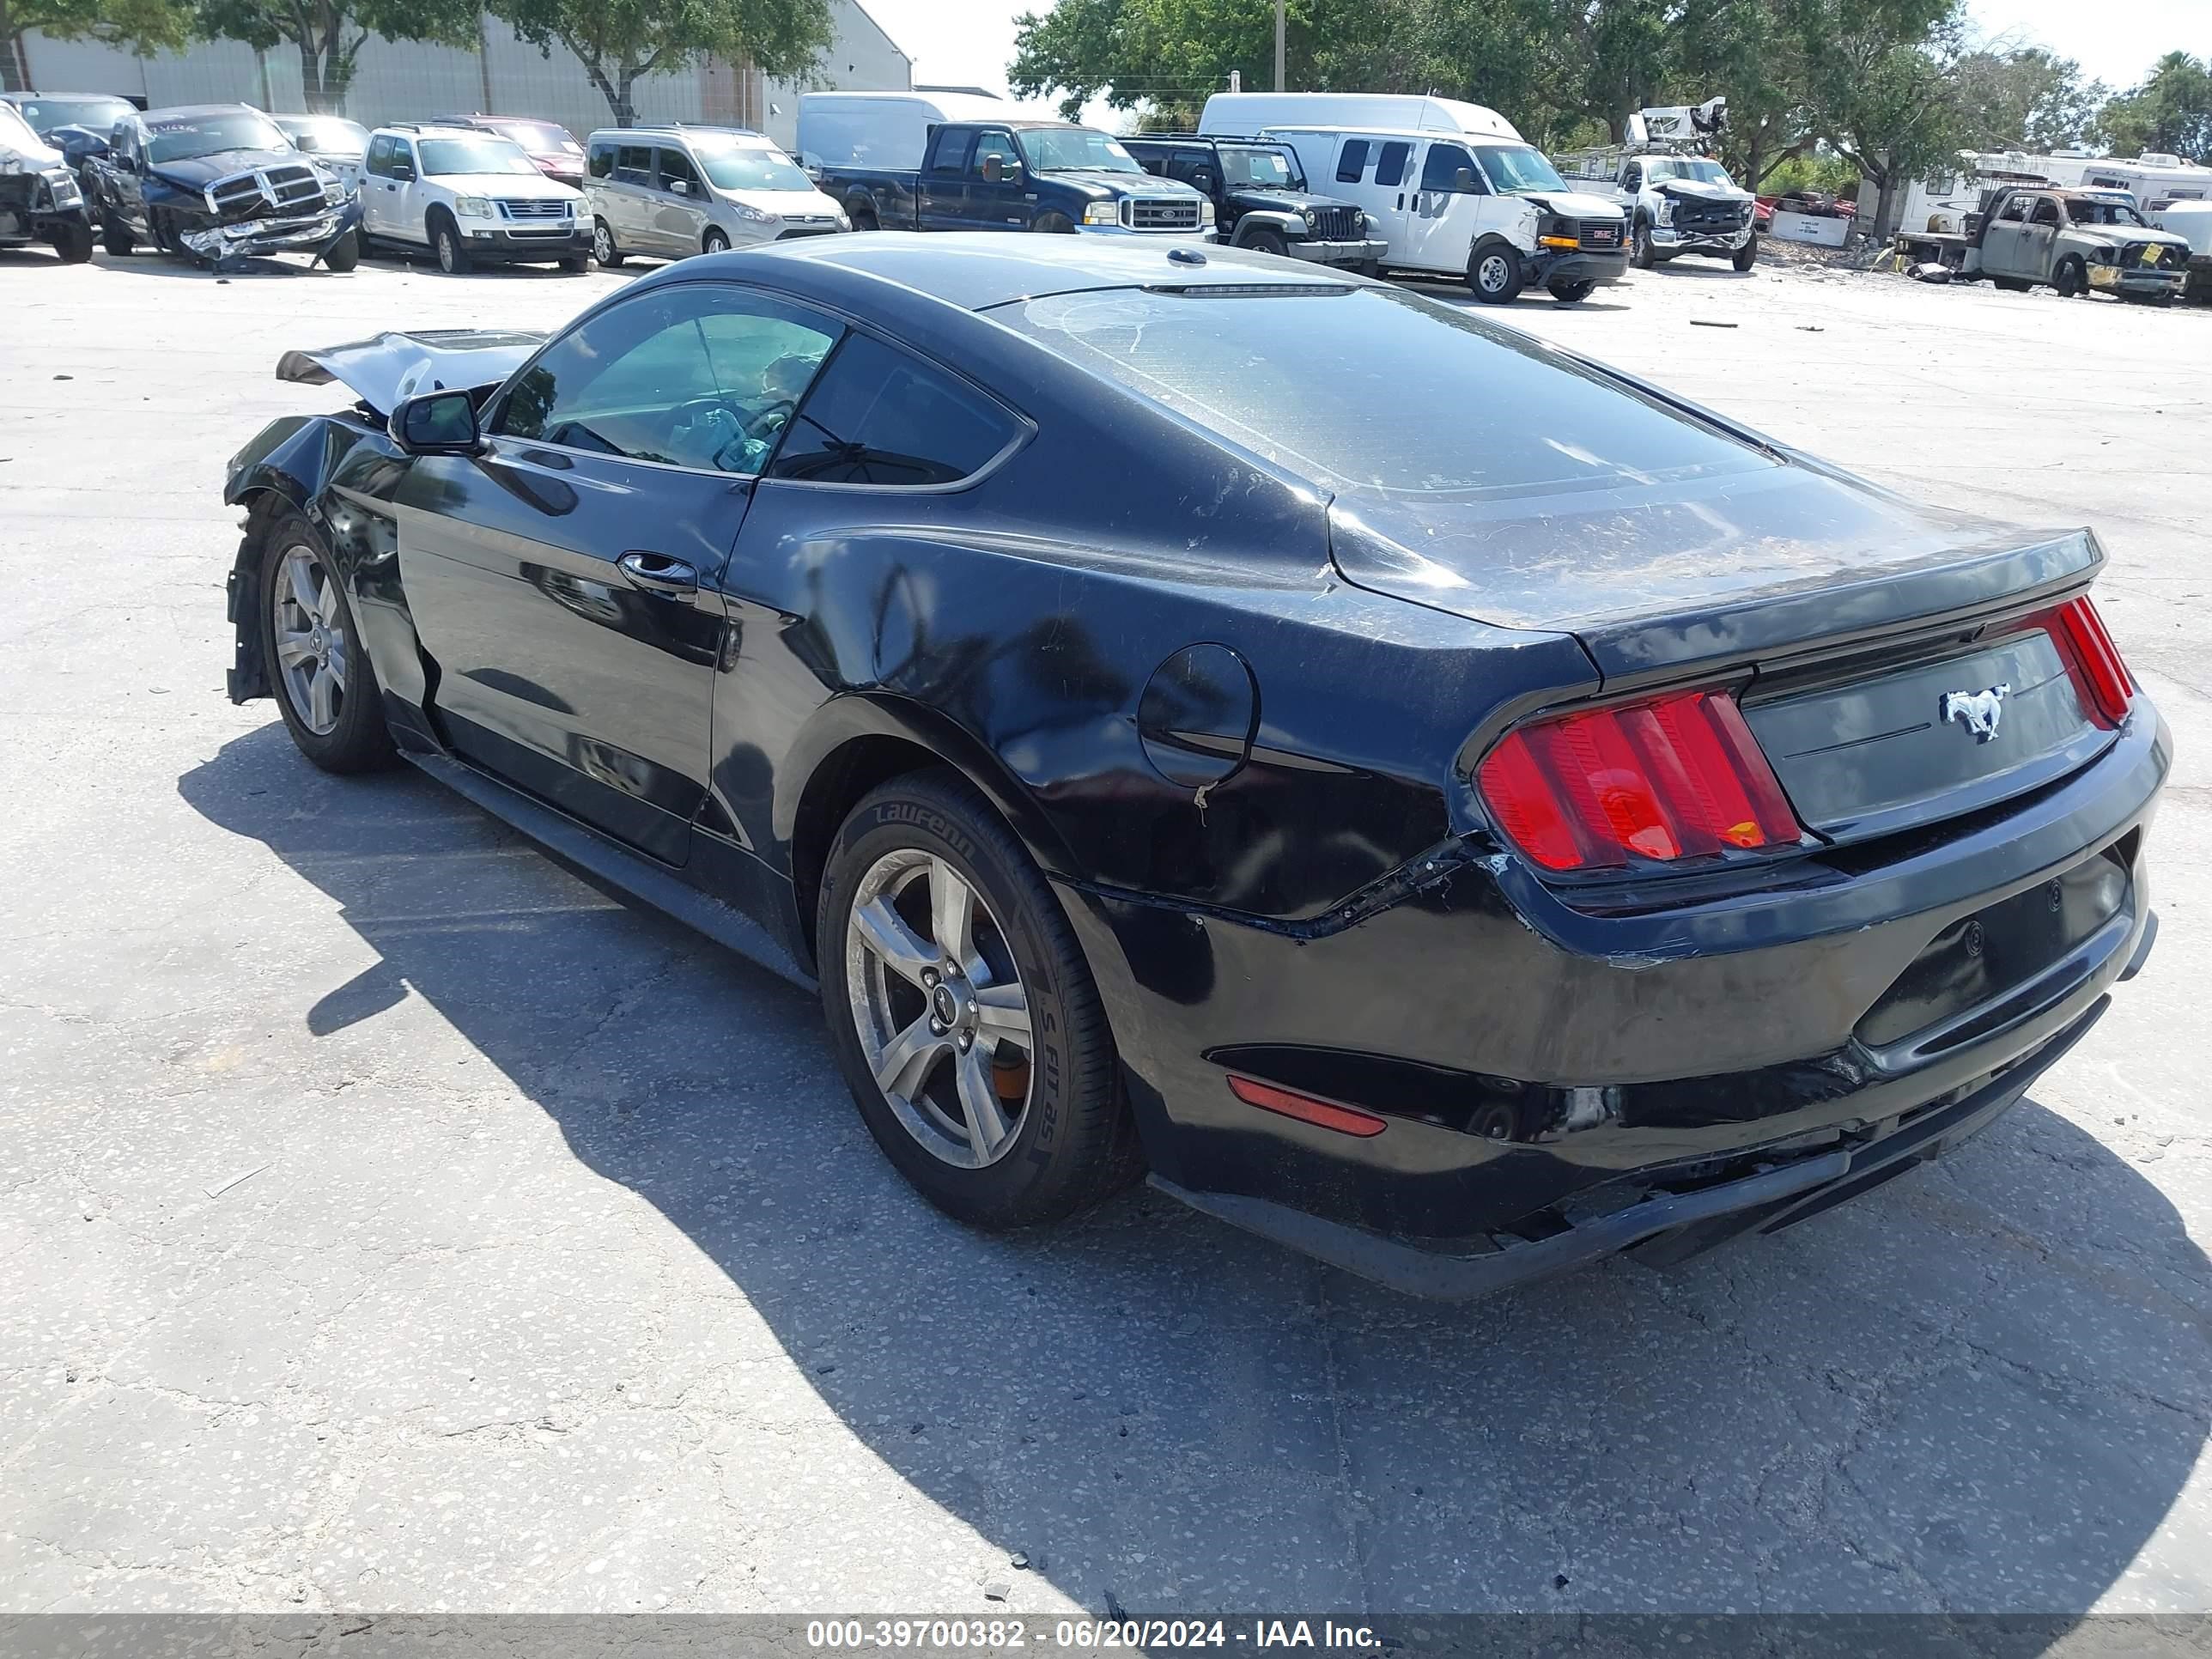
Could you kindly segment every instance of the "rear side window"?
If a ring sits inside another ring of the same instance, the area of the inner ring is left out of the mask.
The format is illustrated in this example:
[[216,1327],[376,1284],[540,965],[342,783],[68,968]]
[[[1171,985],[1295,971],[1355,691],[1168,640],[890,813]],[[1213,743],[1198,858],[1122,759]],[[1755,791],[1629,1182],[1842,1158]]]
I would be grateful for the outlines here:
[[1410,143],[1394,141],[1384,143],[1382,147],[1375,176],[1375,183],[1381,186],[1396,186],[1403,181],[1411,149]]
[[1396,289],[1352,289],[1313,283],[1297,294],[1226,295],[1129,289],[1055,295],[1009,305],[992,312],[1089,372],[1125,386],[1301,477],[1342,490],[1509,498],[1620,487],[1661,479],[1764,470],[1777,464],[1755,449],[1504,327]]
[[1335,176],[1339,182],[1355,183],[1359,181],[1364,169],[1370,148],[1369,142],[1364,139],[1346,140],[1340,155]]
[[653,181],[653,150],[650,145],[623,145],[617,152],[614,176],[617,182],[650,186]]
[[1012,416],[965,385],[865,334],[849,334],[792,422],[768,476],[791,480],[908,487],[954,483],[972,474],[1005,448],[1021,429]]
[[948,131],[939,135],[932,156],[930,172],[940,174],[958,174],[965,171],[968,156],[974,145],[975,135],[971,131]]

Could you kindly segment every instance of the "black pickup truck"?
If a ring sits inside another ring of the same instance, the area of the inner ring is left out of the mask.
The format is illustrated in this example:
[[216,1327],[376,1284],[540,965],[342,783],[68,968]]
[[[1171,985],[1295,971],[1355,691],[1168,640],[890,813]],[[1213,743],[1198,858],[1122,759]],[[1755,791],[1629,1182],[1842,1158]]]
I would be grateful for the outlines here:
[[946,123],[931,128],[920,169],[884,169],[824,164],[816,180],[850,216],[855,230],[1075,232],[1212,240],[1213,203],[1191,185],[1149,175],[1121,143],[1107,134],[1071,124],[1010,120],[988,123]]
[[1353,204],[1310,192],[1297,156],[1287,145],[1267,141],[1170,133],[1133,136],[1122,143],[1148,173],[1188,183],[1213,201],[1218,239],[1236,246],[1373,273],[1388,251],[1388,240],[1374,233],[1363,210]]

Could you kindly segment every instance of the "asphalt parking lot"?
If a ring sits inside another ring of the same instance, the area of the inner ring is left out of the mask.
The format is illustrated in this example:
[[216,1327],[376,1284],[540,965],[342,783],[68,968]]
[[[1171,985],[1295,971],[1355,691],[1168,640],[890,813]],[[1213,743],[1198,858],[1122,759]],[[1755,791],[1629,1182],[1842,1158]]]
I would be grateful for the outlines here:
[[1916,496],[2043,525],[2096,526],[2112,557],[2099,592],[2112,630],[2175,730],[2180,757],[2151,846],[2162,938],[2146,973],[2021,1108],[1954,1158],[1781,1237],[1658,1273],[1622,1263],[1464,1309],[1401,1301],[1138,1192],[1054,1235],[981,1238],[927,1209],[874,1151],[836,1073],[811,1000],[672,924],[616,903],[421,777],[327,778],[300,759],[268,703],[228,705],[223,585],[239,531],[217,496],[224,459],[268,419],[343,398],[271,378],[278,354],[399,326],[552,325],[625,278],[521,271],[456,278],[372,263],[343,277],[272,262],[224,283],[165,262],[0,259],[0,1610],[1497,1610],[2212,1611],[2212,1166],[2200,997],[2212,872],[2212,582],[2203,457],[2212,448],[2212,315],[1696,261],[1644,275],[1577,309],[1524,299],[1510,321],[1638,372]]

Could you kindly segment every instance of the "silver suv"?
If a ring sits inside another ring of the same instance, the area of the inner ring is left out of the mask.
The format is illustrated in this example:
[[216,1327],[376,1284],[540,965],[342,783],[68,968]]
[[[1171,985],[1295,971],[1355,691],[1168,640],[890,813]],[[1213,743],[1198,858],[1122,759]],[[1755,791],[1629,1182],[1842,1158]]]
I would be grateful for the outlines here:
[[754,131],[724,127],[681,125],[603,130],[590,134],[583,191],[592,217],[593,253],[600,264],[612,268],[631,253],[673,258],[850,229],[849,219],[773,140]]

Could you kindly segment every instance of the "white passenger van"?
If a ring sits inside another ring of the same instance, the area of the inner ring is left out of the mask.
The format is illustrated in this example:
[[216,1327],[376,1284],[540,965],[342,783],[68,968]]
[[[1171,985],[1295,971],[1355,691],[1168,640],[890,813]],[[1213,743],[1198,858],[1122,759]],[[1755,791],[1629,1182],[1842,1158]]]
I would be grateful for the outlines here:
[[1511,132],[1470,134],[1462,130],[1275,124],[1258,134],[1287,144],[1296,152],[1312,189],[1354,202],[1372,217],[1390,249],[1382,263],[1385,268],[1466,280],[1478,301],[1509,304],[1528,286],[1542,286],[1561,302],[1577,303],[1601,284],[1620,281],[1627,269],[1626,221],[1620,202],[1571,190],[1546,158]]
[[1351,127],[1449,133],[1519,142],[1522,136],[1509,120],[1494,110],[1462,100],[1415,94],[1238,92],[1213,94],[1208,100],[1200,119],[1199,132],[1210,136],[1258,137],[1265,128],[1288,126]]

